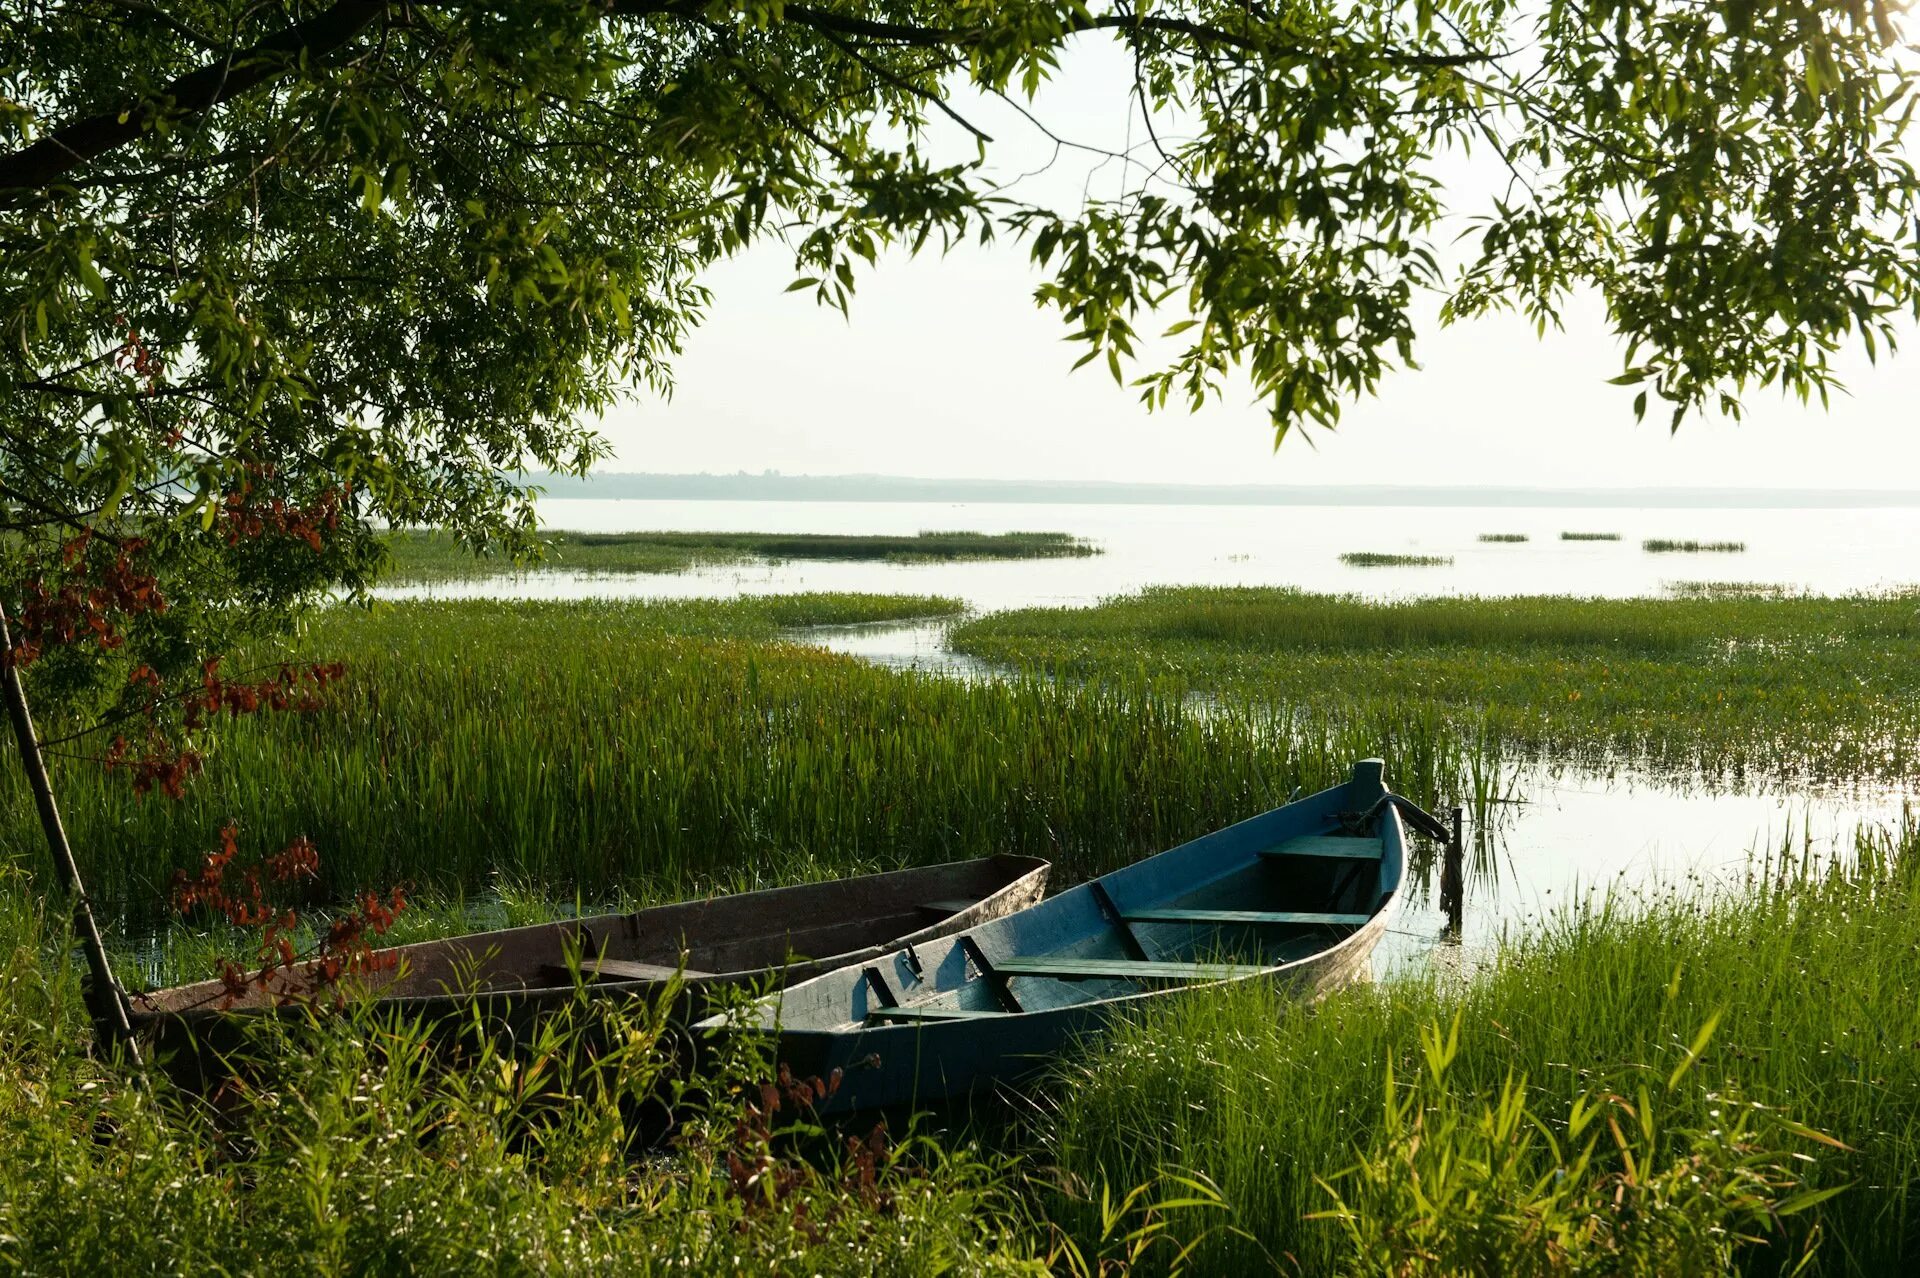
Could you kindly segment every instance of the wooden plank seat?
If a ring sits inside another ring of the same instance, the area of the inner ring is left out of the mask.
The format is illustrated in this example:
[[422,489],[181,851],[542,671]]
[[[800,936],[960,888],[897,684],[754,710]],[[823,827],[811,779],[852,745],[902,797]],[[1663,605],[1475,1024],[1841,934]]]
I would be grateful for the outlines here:
[[[602,958],[581,963],[581,974],[589,980],[664,982],[678,973],[686,980],[713,975],[708,972],[629,960]],[[563,980],[570,979],[570,974],[565,964],[547,964],[542,970],[547,976]]]
[[1266,911],[1184,908],[1152,908],[1126,911],[1122,916],[1126,922],[1218,924],[1360,926],[1370,919],[1368,914],[1285,911]]
[[998,961],[994,970],[1001,976],[1038,976],[1065,979],[1115,978],[1184,981],[1218,981],[1253,975],[1268,970],[1265,966],[1228,963],[1205,963],[1132,959],[1063,957],[1059,958],[1010,958]]
[[1324,836],[1312,836],[1294,839],[1259,853],[1263,858],[1286,859],[1297,857],[1314,857],[1378,861],[1384,857],[1384,841],[1379,838]]
[[925,1007],[897,1006],[871,1009],[867,1014],[868,1019],[889,1022],[915,1022],[938,1021],[984,1017],[997,1017],[1013,1014],[999,1009],[974,1009],[951,1007]]

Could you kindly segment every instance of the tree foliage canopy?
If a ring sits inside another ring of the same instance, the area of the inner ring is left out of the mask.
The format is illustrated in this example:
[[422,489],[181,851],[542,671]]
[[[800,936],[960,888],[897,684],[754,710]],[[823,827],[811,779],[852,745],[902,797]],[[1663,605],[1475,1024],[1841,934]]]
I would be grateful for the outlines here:
[[[523,536],[532,520],[516,471],[586,469],[602,448],[586,421],[633,383],[661,387],[706,302],[702,268],[766,235],[789,239],[804,287],[843,307],[861,269],[889,245],[938,249],[964,239],[1016,240],[1044,270],[1039,297],[1117,378],[1134,378],[1150,403],[1205,400],[1242,369],[1280,430],[1337,419],[1341,406],[1414,357],[1414,315],[1437,298],[1447,319],[1514,307],[1548,326],[1575,289],[1595,289],[1629,352],[1621,381],[1643,383],[1639,410],[1738,412],[1742,392],[1770,385],[1825,398],[1833,352],[1853,341],[1879,351],[1920,303],[1920,190],[1906,145],[1916,63],[1888,0],[866,0],[20,0],[0,13],[0,494],[9,582],[48,571],[54,545],[89,527],[103,556],[134,538],[161,587],[195,606],[142,620],[135,646],[184,662],[233,616],[274,615],[325,586],[365,582],[379,522],[445,525],[476,541]],[[1079,42],[1117,40],[1132,57],[1135,102],[1152,123],[1120,195],[1051,208],[994,181],[994,145],[962,105],[995,95],[1024,106]],[[1441,176],[1466,151],[1497,160],[1508,180],[1485,209],[1449,210]],[[1143,327],[1170,325],[1168,355],[1137,367]]]

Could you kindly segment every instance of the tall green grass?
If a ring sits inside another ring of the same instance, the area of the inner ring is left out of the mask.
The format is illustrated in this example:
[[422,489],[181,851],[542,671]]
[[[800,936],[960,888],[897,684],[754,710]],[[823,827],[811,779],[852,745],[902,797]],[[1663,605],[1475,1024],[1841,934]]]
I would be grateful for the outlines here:
[[539,557],[525,563],[475,554],[455,538],[440,532],[400,531],[384,539],[390,556],[385,579],[398,582],[427,582],[541,569],[594,573],[676,573],[699,565],[749,559],[844,559],[901,562],[978,559],[1014,559],[1085,556],[1098,553],[1098,546],[1063,532],[1016,532],[993,534],[969,531],[923,531],[913,535],[803,534],[668,531],[601,533],[557,531],[540,534]]
[[[70,830],[96,891],[135,914],[159,901],[172,870],[196,866],[226,820],[239,820],[250,847],[277,848],[298,833],[313,838],[323,857],[322,895],[401,880],[445,893],[484,891],[501,880],[595,898],[620,890],[642,900],[1006,852],[1047,855],[1069,876],[1111,868],[1342,778],[1355,756],[1389,754],[1399,784],[1429,802],[1467,768],[1466,742],[1418,711],[1202,702],[1181,681],[1144,675],[1101,684],[1058,683],[1041,677],[972,682],[880,667],[772,638],[781,626],[927,613],[933,601],[800,596],[727,603],[437,601],[319,615],[299,642],[301,656],[345,660],[350,674],[319,712],[222,721],[202,775],[181,801],[134,797],[124,780],[83,759],[54,761]],[[0,837],[36,865],[43,856],[32,809],[13,769],[0,771]]]
[[1430,714],[1467,736],[1492,731],[1506,751],[1525,750],[1596,762],[1624,760],[1694,776],[1776,782],[1904,782],[1920,774],[1920,690],[1910,674],[1920,663],[1920,610],[1913,595],[1782,599],[1712,596],[1681,599],[1458,598],[1381,602],[1279,589],[1156,588],[1087,609],[1027,609],[972,619],[951,631],[951,645],[976,657],[1074,679],[1101,680],[1117,672],[1180,680],[1228,699],[1334,707],[1359,715]]
[[[1780,1167],[1809,1190],[1846,1188],[1801,1216],[1786,1216],[1771,1248],[1741,1250],[1742,1268],[1769,1273],[1818,1234],[1814,1273],[1897,1273],[1920,1263],[1920,1001],[1920,838],[1910,829],[1897,840],[1870,838],[1854,864],[1810,869],[1789,855],[1756,871],[1746,893],[1709,903],[1690,885],[1635,904],[1589,902],[1510,942],[1462,987],[1434,973],[1349,991],[1309,1009],[1255,982],[1174,1001],[1058,1070],[1044,1149],[1072,1181],[1119,1184],[1162,1167],[1180,1167],[1211,1179],[1234,1207],[1239,1234],[1215,1233],[1205,1245],[1201,1271],[1255,1272],[1276,1255],[1292,1256],[1305,1272],[1352,1272],[1351,1239],[1335,1220],[1313,1218],[1333,1205],[1322,1182],[1359,1163],[1401,1157],[1382,1093],[1390,1072],[1399,1097],[1419,1088],[1430,1143],[1440,1141],[1443,1116],[1482,1113],[1509,1082],[1564,1149],[1562,1175],[1584,1140],[1567,1141],[1574,1101],[1585,1097],[1638,1142],[1637,1114],[1646,1112],[1656,1129],[1648,1158],[1684,1163],[1699,1139],[1748,1118],[1766,1128]],[[1504,1229],[1537,1175],[1552,1185],[1557,1159],[1542,1147],[1511,1186],[1479,1203],[1397,1204],[1402,1237],[1433,1225]],[[1430,1079],[1421,1033],[1460,1020],[1458,1049],[1440,1080]],[[1610,1134],[1596,1128],[1603,1171],[1626,1172]],[[1598,1194],[1586,1214],[1619,1226],[1619,1199]],[[1082,1209],[1064,1201],[1054,1206],[1084,1224]]]

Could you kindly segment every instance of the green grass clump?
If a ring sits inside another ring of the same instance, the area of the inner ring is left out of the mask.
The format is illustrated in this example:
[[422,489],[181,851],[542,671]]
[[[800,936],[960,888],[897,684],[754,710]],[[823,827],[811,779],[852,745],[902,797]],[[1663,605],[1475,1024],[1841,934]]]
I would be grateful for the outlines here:
[[680,572],[699,565],[751,559],[838,559],[898,562],[1086,556],[1098,553],[1097,546],[1063,532],[1016,532],[994,534],[966,531],[924,531],[914,535],[796,534],[673,531],[604,533],[557,531],[540,534],[540,555],[528,564],[495,557],[478,556],[452,536],[438,532],[407,531],[390,534],[385,541],[392,558],[384,579],[395,582],[428,582],[547,569],[606,574]]
[[1746,544],[1740,541],[1711,541],[1667,539],[1653,538],[1642,541],[1643,551],[1650,553],[1737,553],[1746,551]]
[[[1920,1050],[1920,946],[1920,838],[1906,831],[1896,851],[1884,840],[1844,871],[1756,873],[1748,892],[1712,907],[1685,893],[1640,905],[1578,908],[1515,940],[1463,988],[1430,976],[1344,992],[1309,1008],[1258,982],[1166,1003],[1142,1021],[1121,1026],[1103,1048],[1060,1067],[1047,1156],[1083,1183],[1123,1184],[1158,1167],[1182,1166],[1219,1186],[1244,1234],[1214,1234],[1195,1264],[1198,1272],[1264,1272],[1270,1256],[1291,1255],[1305,1273],[1372,1272],[1353,1251],[1425,1238],[1438,1252],[1469,1238],[1498,1255],[1528,1219],[1559,1219],[1604,1236],[1654,1226],[1652,1254],[1672,1254],[1688,1221],[1646,1219],[1642,1196],[1660,1176],[1675,1195],[1709,1194],[1686,1213],[1699,1225],[1739,1218],[1753,1175],[1775,1182],[1774,1205],[1832,1188],[1838,1195],[1761,1226],[1768,1248],[1734,1248],[1741,1269],[1777,1273],[1818,1237],[1812,1273],[1899,1273],[1920,1264]],[[1331,1181],[1349,1207],[1372,1214],[1360,1238],[1322,1214],[1336,1205],[1319,1180]],[[1478,1128],[1511,1102],[1535,1118],[1490,1141]],[[1582,1272],[1651,1273],[1723,1271],[1619,1262]],[[1377,1272],[1464,1272],[1406,1258]],[[1537,1263],[1491,1265],[1484,1272],[1562,1272]],[[1524,1159],[1506,1174],[1499,1162],[1525,1141]],[[1413,1126],[1424,1132],[1425,1155],[1406,1146]],[[1421,1204],[1407,1193],[1417,1172],[1429,1198]],[[1054,1208],[1086,1228],[1080,1209],[1058,1202]],[[1575,1157],[1591,1143],[1594,1166],[1581,1171]],[[1458,1018],[1457,1048],[1439,1042]],[[1568,1193],[1564,1211],[1538,1197]]]
[[[1067,875],[1113,867],[1283,802],[1296,784],[1316,788],[1344,777],[1353,757],[1388,752],[1405,789],[1426,800],[1469,765],[1462,738],[1396,706],[1371,715],[1304,705],[1206,706],[1181,681],[1143,677],[1109,685],[1057,684],[1041,677],[979,682],[884,668],[775,638],[786,626],[928,613],[937,600],[799,596],[711,603],[449,601],[329,610],[313,618],[297,653],[348,665],[321,711],[221,720],[201,775],[180,801],[134,796],[125,778],[84,757],[53,760],[70,830],[95,891],[137,916],[158,906],[172,871],[197,867],[226,820],[240,820],[248,848],[271,850],[304,833],[322,853],[322,897],[399,882],[448,894],[485,892],[502,878],[594,900],[622,890],[641,902],[1011,851],[1050,856]],[[0,770],[0,839],[26,857],[42,858],[33,809],[15,770]],[[237,655],[239,669],[267,654]]]
[[1564,541],[1586,541],[1590,542],[1611,541],[1618,541],[1622,539],[1621,534],[1609,532],[1593,532],[1563,531],[1560,535],[1560,539]]
[[1524,543],[1530,540],[1529,535],[1522,533],[1483,533],[1478,535],[1478,540],[1483,543]]
[[1198,691],[1249,702],[1342,708],[1361,718],[1399,713],[1430,716],[1472,739],[1488,733],[1509,756],[1519,749],[1602,763],[1621,760],[1708,777],[1907,782],[1920,775],[1920,693],[1910,673],[1920,665],[1920,615],[1912,595],[1777,599],[1716,596],[1684,599],[1454,598],[1383,602],[1270,588],[1157,588],[1085,609],[1026,609],[971,619],[951,631],[950,644],[974,656],[1019,668],[1094,682],[1121,671],[1182,680]]
[[1379,552],[1345,552],[1339,556],[1341,563],[1356,567],[1425,566],[1447,566],[1453,563],[1453,557]]

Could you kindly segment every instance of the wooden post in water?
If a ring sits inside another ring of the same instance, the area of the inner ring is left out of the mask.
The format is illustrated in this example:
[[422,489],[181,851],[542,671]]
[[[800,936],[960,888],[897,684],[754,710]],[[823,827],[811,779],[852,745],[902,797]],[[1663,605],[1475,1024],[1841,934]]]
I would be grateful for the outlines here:
[[139,1050],[132,1033],[126,996],[113,975],[94,915],[55,801],[18,669],[14,661],[10,631],[4,605],[0,603],[0,683],[25,772],[60,884],[72,900],[75,926],[80,935],[93,981],[91,1008],[96,1021],[111,1036],[122,1042],[137,1067],[140,1063]]
[[1440,886],[1440,904],[1446,919],[1446,933],[1457,939],[1462,929],[1464,898],[1463,860],[1464,852],[1464,809],[1456,804],[1452,812],[1451,830],[1445,853]]

